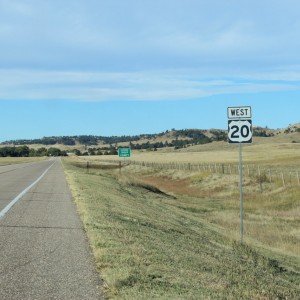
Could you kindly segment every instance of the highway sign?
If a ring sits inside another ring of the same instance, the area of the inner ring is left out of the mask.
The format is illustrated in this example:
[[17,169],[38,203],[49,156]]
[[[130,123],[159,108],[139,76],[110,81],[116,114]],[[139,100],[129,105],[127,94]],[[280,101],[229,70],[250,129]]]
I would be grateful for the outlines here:
[[237,119],[251,119],[252,115],[251,108],[250,106],[243,106],[239,107],[228,107],[227,109],[228,119],[232,120]]
[[240,238],[242,244],[243,242],[243,231],[244,233],[243,224],[243,216],[244,212],[243,207],[243,173],[242,150],[242,143],[252,143],[252,112],[250,106],[243,106],[239,107],[227,107],[228,123],[228,139],[229,143],[239,143],[239,165],[240,187]]
[[130,157],[131,155],[131,149],[129,148],[120,148],[119,147],[118,152],[119,157]]
[[252,143],[252,120],[228,120],[228,139],[229,143]]

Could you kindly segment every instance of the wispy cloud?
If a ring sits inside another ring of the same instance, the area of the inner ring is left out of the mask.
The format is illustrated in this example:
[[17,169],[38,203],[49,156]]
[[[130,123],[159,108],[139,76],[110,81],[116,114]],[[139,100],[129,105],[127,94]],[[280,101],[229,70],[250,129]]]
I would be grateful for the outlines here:
[[59,0],[47,1],[10,1],[0,0],[0,99],[50,99],[57,100],[62,99],[86,101],[129,100],[153,100],[196,99],[217,94],[266,92],[270,91],[299,89],[300,75],[300,43],[298,37],[300,30],[299,12],[300,2],[294,0],[280,1],[269,0],[223,1],[175,0],[171,2],[166,0],[154,1],[123,0],[100,1]]
[[5,70],[0,70],[0,99],[12,99],[18,100],[22,99],[35,100],[65,100],[88,101],[128,100],[143,101],[172,100],[197,99],[209,96],[221,94],[249,93],[293,90],[300,88],[293,83],[285,82],[239,80],[209,80],[202,78],[190,77],[189,74],[179,74],[173,71],[167,72],[130,72],[124,73],[102,72],[79,72],[45,71]]

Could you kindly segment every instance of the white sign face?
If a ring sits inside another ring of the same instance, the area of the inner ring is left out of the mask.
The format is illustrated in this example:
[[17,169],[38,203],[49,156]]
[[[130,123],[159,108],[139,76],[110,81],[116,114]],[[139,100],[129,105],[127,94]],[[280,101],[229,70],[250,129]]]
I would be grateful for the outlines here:
[[229,107],[227,108],[228,112],[228,119],[251,119],[252,115],[251,114],[251,107],[249,106],[244,106],[240,107]]
[[229,120],[228,123],[228,135],[229,143],[252,143],[252,120]]

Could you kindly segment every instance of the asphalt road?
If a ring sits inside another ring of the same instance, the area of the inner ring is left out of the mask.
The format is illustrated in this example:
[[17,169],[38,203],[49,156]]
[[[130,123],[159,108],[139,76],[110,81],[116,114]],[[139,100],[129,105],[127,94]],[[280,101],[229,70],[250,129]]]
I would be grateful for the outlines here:
[[[0,299],[7,300],[40,300],[53,299],[65,300],[70,299],[74,300],[78,299],[83,300],[103,299],[101,292],[101,283],[93,262],[86,236],[72,200],[66,181],[62,167],[59,159],[53,159],[48,161],[0,167]],[[13,200],[17,202],[6,212]]]

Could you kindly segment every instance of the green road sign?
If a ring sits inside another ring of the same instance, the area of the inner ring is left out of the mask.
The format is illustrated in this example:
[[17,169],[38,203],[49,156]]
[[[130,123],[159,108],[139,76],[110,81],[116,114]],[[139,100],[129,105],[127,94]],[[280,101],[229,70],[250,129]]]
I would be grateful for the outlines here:
[[131,155],[131,149],[129,148],[120,148],[119,147],[118,152],[119,157],[130,157]]

